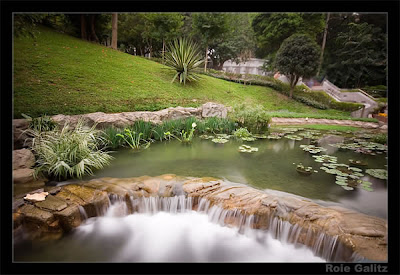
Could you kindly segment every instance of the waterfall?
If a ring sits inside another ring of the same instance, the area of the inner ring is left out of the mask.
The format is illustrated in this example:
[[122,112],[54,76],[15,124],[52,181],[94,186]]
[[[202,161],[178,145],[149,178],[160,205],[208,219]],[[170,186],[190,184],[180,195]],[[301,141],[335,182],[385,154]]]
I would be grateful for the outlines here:
[[[113,217],[124,216],[134,213],[151,214],[155,214],[159,212],[167,212],[172,214],[183,213],[188,213],[192,211],[207,214],[209,222],[222,226],[232,228],[241,234],[253,237],[260,242],[264,242],[267,234],[285,244],[291,244],[298,248],[308,246],[315,255],[332,262],[343,261],[362,261],[364,258],[354,253],[342,243],[338,240],[338,236],[332,236],[328,235],[323,232],[315,232],[311,227],[305,228],[281,219],[273,214],[269,218],[267,229],[254,229],[254,224],[257,223],[260,217],[248,214],[237,209],[225,209],[218,205],[212,205],[210,201],[204,198],[194,198],[181,195],[170,197],[131,197],[127,200],[115,195],[110,195],[110,206],[106,209],[97,209],[99,216]],[[87,215],[84,209],[80,206],[81,215],[87,220]]]

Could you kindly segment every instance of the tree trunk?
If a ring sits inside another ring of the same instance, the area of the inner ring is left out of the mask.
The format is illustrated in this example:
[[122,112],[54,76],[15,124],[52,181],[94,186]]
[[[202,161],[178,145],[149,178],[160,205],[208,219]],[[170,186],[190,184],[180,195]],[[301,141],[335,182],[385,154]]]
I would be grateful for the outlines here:
[[290,82],[290,92],[289,97],[292,98],[293,92],[299,78],[297,75],[293,74],[292,76],[291,74],[289,78]]
[[85,40],[87,40],[86,24],[86,20],[85,15],[82,14],[81,17],[81,38]]
[[97,41],[95,42],[99,43],[99,40],[96,34],[95,29],[95,19],[96,15],[91,15],[91,40],[93,41]]
[[206,47],[205,53],[205,57],[204,72],[208,71],[207,70],[207,64],[208,50],[208,44]]
[[112,37],[111,48],[116,50],[117,48],[117,35],[118,19],[118,15],[117,13],[113,13],[112,16]]
[[324,51],[326,43],[326,39],[328,28],[328,22],[330,17],[330,13],[328,12],[326,21],[326,25],[324,31],[322,44],[321,51],[320,60],[318,68],[317,73],[316,75],[318,76],[320,72],[322,66],[323,58]]
[[165,64],[165,39],[163,39],[163,42],[162,55],[163,64]]

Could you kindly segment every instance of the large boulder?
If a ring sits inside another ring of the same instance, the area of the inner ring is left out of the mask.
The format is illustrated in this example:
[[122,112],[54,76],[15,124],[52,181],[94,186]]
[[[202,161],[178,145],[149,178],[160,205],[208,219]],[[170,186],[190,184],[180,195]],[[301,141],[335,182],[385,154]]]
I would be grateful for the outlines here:
[[228,109],[224,105],[211,102],[209,102],[202,105],[202,116],[203,118],[212,117],[226,118],[227,117]]
[[13,145],[14,149],[20,149],[26,147],[30,147],[31,143],[28,139],[27,141],[28,136],[24,132],[27,128],[28,130],[29,123],[27,119],[14,119],[13,122],[13,141],[14,141]]
[[21,169],[13,170],[13,182],[16,184],[22,184],[34,181],[34,171],[33,169],[23,168]]
[[13,150],[13,170],[15,170],[25,168],[31,168],[35,163],[35,158],[31,150],[27,149],[21,149],[17,150]]

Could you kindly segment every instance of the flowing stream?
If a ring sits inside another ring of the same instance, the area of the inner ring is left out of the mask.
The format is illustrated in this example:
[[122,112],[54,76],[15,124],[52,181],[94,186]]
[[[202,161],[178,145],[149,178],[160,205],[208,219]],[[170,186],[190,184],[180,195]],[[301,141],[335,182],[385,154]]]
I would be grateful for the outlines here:
[[[112,203],[103,216],[86,219],[84,223],[62,239],[46,243],[21,243],[15,247],[15,260],[26,262],[36,261],[57,262],[321,262],[338,260],[343,251],[336,239],[320,234],[315,240],[311,248],[297,242],[301,229],[288,223],[275,218],[271,218],[269,230],[252,229],[252,224],[255,217],[246,215],[235,210],[226,210],[216,205],[210,206],[209,201],[202,199],[195,205],[191,199],[183,195],[172,197],[155,197],[132,199],[134,214],[129,214],[126,203],[115,198],[111,198]],[[231,226],[224,221],[234,218],[238,221],[237,226]],[[82,209],[82,218],[86,215]]]

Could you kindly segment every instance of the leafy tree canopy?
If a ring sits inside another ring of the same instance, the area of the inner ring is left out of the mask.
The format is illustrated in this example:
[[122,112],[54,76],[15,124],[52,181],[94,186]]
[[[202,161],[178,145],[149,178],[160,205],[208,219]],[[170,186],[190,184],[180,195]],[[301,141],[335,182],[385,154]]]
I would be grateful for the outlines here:
[[295,34],[284,40],[276,55],[275,66],[278,70],[289,78],[290,86],[291,86],[290,97],[292,97],[292,92],[300,77],[312,77],[316,72],[318,67],[319,61],[320,49],[316,42],[309,36],[305,34]]

